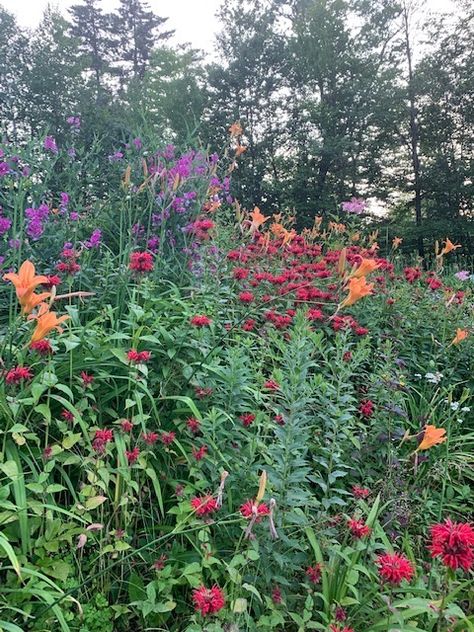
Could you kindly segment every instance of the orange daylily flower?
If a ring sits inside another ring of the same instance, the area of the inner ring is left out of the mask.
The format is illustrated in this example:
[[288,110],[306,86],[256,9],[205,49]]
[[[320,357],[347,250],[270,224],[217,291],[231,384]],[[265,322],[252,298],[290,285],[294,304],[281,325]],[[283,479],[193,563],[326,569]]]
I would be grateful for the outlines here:
[[237,157],[244,153],[247,149],[247,147],[239,144],[235,149],[235,156]]
[[397,249],[401,244],[403,242],[403,238],[398,237],[394,237],[392,241],[392,245],[393,249]]
[[339,256],[337,268],[337,272],[339,276],[344,276],[345,272],[347,255],[347,248],[343,248],[340,252],[340,256]]
[[250,213],[251,221],[250,229],[252,233],[259,229],[260,226],[270,219],[270,216],[266,217],[263,215],[258,207],[255,207],[253,211]]
[[40,307],[38,314],[33,316],[30,316],[29,319],[33,319],[37,321],[35,329],[33,332],[30,342],[30,346],[33,343],[43,339],[50,332],[54,329],[61,333],[62,329],[59,325],[71,317],[64,315],[58,318],[56,313],[49,311],[49,306],[43,303]]
[[349,306],[353,304],[365,296],[372,294],[374,284],[368,284],[365,277],[361,277],[359,278],[352,278],[350,279],[347,287],[349,294],[344,301],[340,304],[340,308]]
[[446,240],[445,245],[441,251],[438,256],[441,257],[446,254],[458,248],[462,247],[461,243],[456,245],[451,242],[449,238],[446,238]]
[[357,278],[364,277],[380,267],[380,264],[375,261],[376,260],[363,258],[361,262],[358,267],[351,272],[350,278]]
[[242,126],[241,128],[240,122],[234,122],[229,128],[229,132],[232,138],[233,137],[234,137],[242,135],[243,131]]
[[469,336],[469,332],[470,331],[459,328],[456,329],[456,334],[454,338],[451,343],[451,345],[457,345]]
[[[23,309],[23,313],[28,313],[39,301],[35,302],[36,299],[32,299],[33,292],[37,286],[48,281],[47,277],[43,275],[35,275],[35,267],[33,263],[27,260],[21,266],[18,273],[6,273],[2,279],[11,281],[15,287],[18,300]],[[47,297],[50,293],[44,293],[42,300]]]
[[442,443],[446,441],[446,430],[443,428],[437,428],[432,425],[426,425],[423,438],[416,451],[426,450],[434,446]]

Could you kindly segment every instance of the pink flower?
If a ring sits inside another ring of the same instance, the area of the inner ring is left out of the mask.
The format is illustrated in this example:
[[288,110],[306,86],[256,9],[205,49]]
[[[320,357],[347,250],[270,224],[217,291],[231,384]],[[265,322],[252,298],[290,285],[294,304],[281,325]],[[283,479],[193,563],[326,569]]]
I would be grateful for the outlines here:
[[153,259],[153,255],[147,252],[133,252],[130,256],[129,269],[135,272],[140,273],[151,272],[154,267]]
[[252,292],[248,291],[244,291],[239,293],[239,299],[242,303],[247,304],[251,304],[254,300],[254,296]]
[[198,434],[200,431],[200,421],[193,417],[191,417],[186,420],[187,429],[188,428],[193,435]]
[[134,349],[130,349],[127,353],[127,358],[131,363],[138,364],[146,363],[150,360],[151,356],[151,352],[147,351],[143,351],[139,352]]
[[368,488],[364,488],[357,485],[353,485],[352,488],[352,492],[355,498],[359,499],[363,499],[367,498],[370,494],[371,493],[369,489]]
[[131,431],[133,428],[133,424],[130,420],[126,419],[123,419],[120,424],[123,431],[127,433],[131,432]]
[[322,566],[318,563],[313,566],[309,566],[306,570],[306,574],[308,578],[311,583],[318,584],[321,578],[321,572]]
[[359,407],[359,411],[362,416],[366,418],[370,418],[373,414],[374,410],[374,403],[370,400],[364,400],[360,403]]
[[281,389],[280,388],[280,385],[274,380],[270,379],[266,381],[265,381],[263,386],[267,389],[272,391]]

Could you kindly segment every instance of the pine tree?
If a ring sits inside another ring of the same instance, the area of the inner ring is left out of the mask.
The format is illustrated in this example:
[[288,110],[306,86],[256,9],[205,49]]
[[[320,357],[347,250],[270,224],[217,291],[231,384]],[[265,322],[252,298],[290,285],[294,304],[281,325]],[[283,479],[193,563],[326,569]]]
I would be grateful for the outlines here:
[[143,79],[146,71],[149,66],[153,48],[165,41],[172,35],[173,31],[160,31],[161,27],[165,24],[168,19],[155,15],[149,8],[146,2],[139,0],[120,0],[120,5],[114,17],[113,28],[119,44],[120,60],[124,62],[123,72],[124,76],[131,76],[135,78]]

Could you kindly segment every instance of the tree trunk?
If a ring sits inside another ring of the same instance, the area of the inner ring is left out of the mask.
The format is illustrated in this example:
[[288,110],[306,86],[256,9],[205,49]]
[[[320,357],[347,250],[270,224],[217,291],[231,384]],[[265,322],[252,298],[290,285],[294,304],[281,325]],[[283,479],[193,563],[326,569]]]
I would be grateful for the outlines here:
[[410,42],[409,11],[405,1],[403,4],[403,13],[405,36],[405,49],[408,67],[408,96],[409,100],[410,134],[411,158],[413,169],[415,199],[414,197],[415,211],[415,223],[418,230],[417,242],[418,246],[418,253],[420,257],[424,257],[424,247],[423,236],[421,232],[422,219],[421,208],[421,173],[419,151],[419,127],[417,117],[416,99],[413,72],[412,53]]

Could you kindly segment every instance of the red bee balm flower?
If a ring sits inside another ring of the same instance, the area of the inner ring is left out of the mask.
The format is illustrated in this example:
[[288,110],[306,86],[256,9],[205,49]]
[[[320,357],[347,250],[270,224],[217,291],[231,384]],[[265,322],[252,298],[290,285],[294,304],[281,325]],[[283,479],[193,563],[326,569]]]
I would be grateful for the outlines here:
[[135,463],[140,455],[140,451],[138,447],[135,447],[134,449],[130,451],[126,451],[125,454],[130,465]]
[[318,563],[313,566],[309,566],[306,570],[306,575],[311,583],[318,584],[320,580],[321,576],[321,564]]
[[42,339],[34,342],[30,344],[30,350],[35,351],[41,356],[45,356],[54,353],[50,342],[46,339]]
[[243,413],[239,418],[242,422],[245,428],[251,425],[254,421],[256,417],[255,414],[251,413]]
[[22,367],[18,366],[11,369],[7,372],[5,380],[7,384],[18,384],[24,381],[29,380],[33,377],[32,371],[27,367]]
[[94,377],[91,375],[83,371],[80,373],[83,384],[83,386],[86,387],[92,384],[94,380]]
[[147,351],[143,351],[139,352],[134,349],[130,349],[127,353],[127,358],[131,363],[138,364],[145,363],[149,361],[151,357],[151,352]]
[[393,585],[399,585],[404,580],[410,581],[414,574],[414,570],[413,566],[409,560],[405,555],[397,553],[385,553],[377,556],[377,564],[379,568],[379,573],[382,580]]
[[248,304],[254,301],[254,296],[251,292],[247,291],[243,291],[239,293],[239,299],[242,303],[247,304]]
[[168,446],[169,445],[175,440],[175,436],[176,436],[174,432],[170,431],[171,432],[163,432],[161,435],[160,439],[164,445]]
[[202,516],[207,515],[212,513],[218,509],[217,500],[210,495],[203,495],[205,496],[195,497],[191,500],[191,505],[194,510],[198,516]]
[[474,559],[474,530],[471,524],[453,522],[448,518],[442,523],[432,525],[430,529],[431,535],[431,542],[428,548],[433,558],[440,557],[444,565],[454,570],[461,568],[468,571],[473,567]]
[[370,400],[364,400],[360,403],[359,410],[360,414],[364,417],[366,418],[370,418],[373,414],[374,410],[374,403]]
[[192,434],[195,434],[199,433],[200,429],[200,421],[193,417],[191,417],[186,420],[186,423],[187,427]]
[[363,499],[367,498],[370,494],[371,493],[369,489],[368,488],[364,488],[357,485],[353,485],[352,490],[352,492],[355,498],[359,499]]
[[212,321],[208,316],[204,315],[194,315],[190,320],[191,325],[192,325],[196,327],[202,327],[209,326],[212,322]]
[[151,272],[154,266],[152,253],[144,252],[135,252],[130,255],[129,269],[135,272],[140,273]]
[[263,386],[267,389],[270,390],[278,390],[280,389],[280,385],[274,380],[270,379],[265,382]]
[[151,446],[155,444],[159,437],[158,433],[150,432],[148,433],[142,433],[142,438],[143,440],[146,444]]
[[353,519],[349,519],[347,524],[351,533],[354,538],[359,539],[363,538],[367,536],[371,533],[371,528],[360,520]]
[[193,601],[196,612],[200,612],[202,616],[206,616],[210,614],[215,614],[223,608],[225,604],[225,598],[222,590],[216,585],[209,589],[202,585],[194,590],[193,591]]
[[251,500],[249,500],[240,507],[240,511],[241,515],[247,519],[251,519],[255,508],[258,516],[257,521],[262,517],[270,514],[270,510],[268,506],[264,503],[258,504]]
[[198,461],[202,460],[206,455],[208,451],[207,445],[203,445],[198,449],[194,447],[192,449],[192,453],[194,458]]

